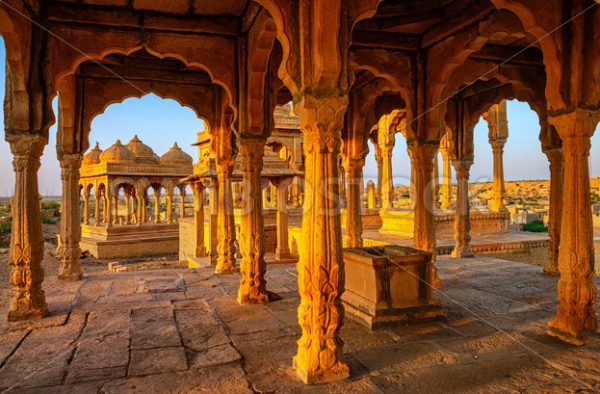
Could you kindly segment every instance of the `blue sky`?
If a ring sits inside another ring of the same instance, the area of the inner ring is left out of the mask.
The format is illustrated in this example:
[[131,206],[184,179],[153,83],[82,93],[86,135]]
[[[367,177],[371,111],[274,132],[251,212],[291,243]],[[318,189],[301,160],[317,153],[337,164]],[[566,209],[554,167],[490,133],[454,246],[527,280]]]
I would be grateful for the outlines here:
[[[128,99],[121,103],[109,106],[105,112],[94,119],[90,136],[90,147],[98,140],[103,149],[109,146],[118,138],[125,144],[135,133],[159,155],[167,151],[175,141],[197,161],[197,150],[190,146],[196,139],[196,133],[203,128],[203,124],[191,109],[183,107],[173,100],[164,100],[152,94],[139,98]],[[539,139],[539,127],[537,115],[524,103],[513,101],[508,103],[509,138],[506,144],[504,159],[506,180],[533,179],[544,179],[549,177],[547,158],[542,154]],[[60,194],[60,169],[56,156],[56,124],[50,130],[49,142],[44,151],[39,176],[40,194]],[[487,125],[482,119],[475,128],[475,161],[471,171],[471,181],[491,180],[492,170],[492,155],[491,148],[487,140]],[[4,117],[0,116],[1,131],[0,146],[0,196],[11,195],[14,187],[14,179],[11,161],[12,157],[9,146],[4,137]],[[406,150],[406,143],[401,135],[397,135],[393,158],[394,184],[407,184],[410,174],[410,163]],[[592,139],[591,172],[593,176],[600,176],[600,125]],[[364,175],[366,179],[376,179],[376,166],[372,145],[365,164]],[[5,73],[5,66],[0,66],[0,97],[4,97]],[[5,64],[4,43],[0,37],[0,64]],[[56,114],[56,99],[53,107]]]

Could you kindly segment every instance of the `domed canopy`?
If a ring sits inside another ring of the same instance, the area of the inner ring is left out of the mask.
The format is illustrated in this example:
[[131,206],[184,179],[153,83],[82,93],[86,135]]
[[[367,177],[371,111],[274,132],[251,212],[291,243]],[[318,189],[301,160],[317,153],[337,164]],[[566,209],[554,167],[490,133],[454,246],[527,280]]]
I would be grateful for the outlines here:
[[133,153],[123,145],[120,140],[116,140],[116,142],[109,148],[102,152],[100,156],[100,161],[107,163],[129,163],[134,161],[135,157]]
[[134,155],[137,162],[151,163],[158,163],[158,157],[150,147],[145,144],[139,139],[137,135],[133,135],[135,136],[129,142],[126,146]]
[[161,156],[160,161],[163,164],[193,164],[193,160],[191,156],[186,153],[175,143],[165,154]]
[[100,158],[102,151],[99,146],[100,145],[97,141],[95,147],[86,154],[83,159],[83,164],[87,165],[91,165],[100,163]]

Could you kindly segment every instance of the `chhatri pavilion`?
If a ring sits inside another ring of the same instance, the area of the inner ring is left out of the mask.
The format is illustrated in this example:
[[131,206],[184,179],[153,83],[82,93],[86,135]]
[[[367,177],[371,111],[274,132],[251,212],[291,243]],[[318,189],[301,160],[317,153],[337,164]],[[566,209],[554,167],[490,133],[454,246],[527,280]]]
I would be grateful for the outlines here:
[[[58,279],[64,288],[88,284],[81,270],[81,186],[100,181],[101,173],[86,173],[83,163],[93,119],[110,104],[152,93],[189,107],[206,123],[206,135],[200,142],[207,148],[214,171],[204,175],[186,165],[194,183],[212,182],[219,191],[211,195],[217,216],[215,273],[227,287],[220,296],[226,297],[235,281],[235,313],[251,313],[275,299],[265,259],[265,221],[262,206],[269,156],[265,152],[275,132],[274,109],[292,101],[302,137],[302,168],[289,167],[303,173],[301,191],[293,204],[301,204],[302,222],[294,236],[298,251],[297,276],[297,338],[289,364],[304,383],[311,384],[346,380],[359,363],[343,352],[344,305],[374,323],[392,313],[395,318],[445,314],[435,296],[444,279],[437,272],[438,225],[450,229],[436,209],[434,163],[438,152],[445,152],[456,175],[456,196],[451,213],[455,269],[468,271],[472,227],[485,218],[471,212],[468,186],[474,158],[474,127],[483,115],[494,128],[489,137],[494,147],[496,191],[490,216],[503,224],[501,153],[506,134],[495,106],[512,98],[528,103],[540,120],[539,149],[547,156],[550,170],[549,243],[546,273],[557,276],[551,315],[544,315],[547,335],[570,344],[582,345],[597,332],[595,266],[589,159],[591,138],[600,120],[600,0],[172,0],[1,0],[0,31],[6,46],[5,136],[13,156],[15,182],[9,262],[12,296],[7,320],[32,320],[49,316],[45,286]],[[391,197],[389,150],[397,133],[405,136],[412,176],[412,245],[365,246],[361,206],[362,176],[369,139],[377,138],[382,165],[379,202],[373,185],[369,205],[380,204],[383,220],[402,222]],[[53,122],[58,122],[56,150],[61,169],[62,195],[58,278],[44,282],[44,255],[38,181],[40,162]],[[94,215],[87,227],[102,219],[113,227],[149,225],[148,218],[163,220],[157,212],[150,216],[142,209],[147,188],[164,181],[169,194],[178,183],[167,170],[155,179],[144,171],[123,181],[106,173],[104,215]],[[138,163],[132,151],[116,143],[105,156],[118,161],[91,165],[111,171],[126,162],[128,166],[157,165]],[[190,310],[186,333],[214,317],[205,312],[209,301]],[[232,241],[235,237],[233,183],[241,179],[238,247],[234,254]],[[114,199],[126,188],[124,212]],[[564,346],[560,351],[578,357],[578,351]],[[442,182],[441,204],[447,204],[446,187]],[[173,221],[172,210],[167,208],[166,226]],[[178,330],[173,323],[161,339]],[[58,97],[58,113],[52,111],[53,98]],[[282,153],[277,142],[273,144],[274,155]],[[342,232],[342,205],[346,232]],[[175,313],[169,309],[163,320]]]
[[[159,157],[151,148],[143,143],[136,135],[124,146],[119,139],[110,147],[102,151],[98,144],[83,157],[80,175],[80,188],[83,193],[83,206],[80,247],[98,258],[149,256],[177,252],[179,235],[176,221],[185,215],[185,203],[186,189],[185,184],[180,183],[180,179],[191,174],[193,161],[191,156],[186,153],[175,143],[166,153]],[[148,213],[148,190],[152,188],[153,212]],[[174,212],[174,193],[178,189],[178,214]],[[92,216],[90,210],[90,196],[94,202],[94,211]],[[164,190],[165,204],[160,199]],[[123,207],[119,206],[122,192]]]

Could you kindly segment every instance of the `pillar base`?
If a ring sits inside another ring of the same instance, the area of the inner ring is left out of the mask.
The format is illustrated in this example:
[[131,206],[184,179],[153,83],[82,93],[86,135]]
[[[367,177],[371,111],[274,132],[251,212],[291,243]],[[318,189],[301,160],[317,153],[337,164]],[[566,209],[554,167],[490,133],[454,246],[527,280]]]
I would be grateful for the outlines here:
[[48,311],[47,304],[43,303],[45,304],[41,307],[36,307],[30,306],[26,309],[14,310],[9,311],[7,317],[7,321],[14,321],[29,320],[42,319],[48,315]]
[[590,337],[600,334],[597,330],[587,330],[580,333],[576,334],[570,332],[564,331],[554,327],[548,327],[546,333],[551,336],[559,339],[564,342],[577,346],[581,346],[586,344]]
[[470,258],[474,257],[474,253],[473,253],[470,245],[467,245],[463,246],[456,246],[452,252],[451,257],[456,258]]
[[543,273],[547,275],[554,276],[560,276],[560,274],[557,267],[553,265],[548,264],[545,264],[544,268],[543,266]]
[[275,258],[279,260],[287,260],[292,258],[292,255],[289,249],[287,250],[280,251],[279,249],[276,249],[275,254]]
[[299,356],[298,355],[293,358],[293,365],[297,375],[305,384],[321,384],[344,380],[350,376],[349,366],[347,364],[338,362],[330,368],[317,370],[317,371],[305,371],[297,360]]
[[58,279],[60,280],[71,281],[78,281],[82,279],[83,275],[81,272],[76,272],[72,273],[62,273],[58,275]]

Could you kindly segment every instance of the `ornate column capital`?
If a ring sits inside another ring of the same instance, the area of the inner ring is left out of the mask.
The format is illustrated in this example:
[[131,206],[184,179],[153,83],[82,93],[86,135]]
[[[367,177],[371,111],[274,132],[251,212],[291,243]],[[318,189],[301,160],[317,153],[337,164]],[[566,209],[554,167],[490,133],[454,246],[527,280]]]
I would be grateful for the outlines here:
[[41,135],[33,134],[6,134],[6,140],[10,146],[11,151],[13,155],[13,167],[15,171],[22,171],[28,166],[32,166],[35,170],[39,169],[40,163],[40,158],[49,139]]
[[504,147],[507,140],[508,139],[502,138],[498,138],[494,139],[490,139],[489,142],[492,148],[494,154],[501,153],[499,154],[503,153]]
[[304,95],[300,101],[295,107],[300,118],[301,127],[304,137],[303,143],[305,154],[309,154],[315,150],[320,153],[339,153],[341,145],[341,132],[344,122],[344,117],[348,102],[347,96],[320,98],[315,97],[311,95]]
[[238,154],[241,160],[242,167],[243,171],[254,172],[261,172],[263,167],[263,163],[264,151],[266,143],[266,139],[260,138],[241,138],[238,143]]

